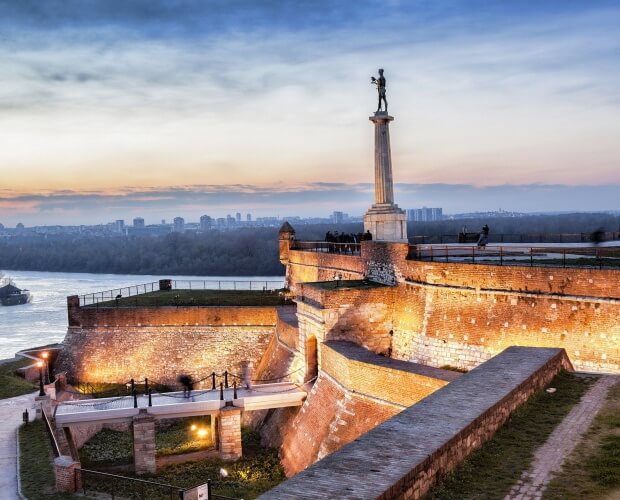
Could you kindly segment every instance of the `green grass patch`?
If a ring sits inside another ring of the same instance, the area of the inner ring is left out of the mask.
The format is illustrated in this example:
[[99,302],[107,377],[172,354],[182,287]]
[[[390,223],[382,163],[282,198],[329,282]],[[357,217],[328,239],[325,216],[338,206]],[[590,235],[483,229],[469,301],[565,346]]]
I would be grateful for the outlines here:
[[49,499],[63,499],[74,498],[69,494],[60,494],[55,492],[55,480],[53,464],[53,455],[50,442],[45,429],[45,425],[42,419],[22,425],[19,429],[20,457],[20,475],[23,494],[30,500]]
[[6,363],[0,364],[0,399],[4,399],[31,393],[36,390],[37,385],[27,381],[23,377],[19,376],[15,373],[16,370],[34,363],[34,360],[24,359],[18,359],[20,360],[11,361]]
[[[213,448],[214,444],[210,431],[210,417],[206,416],[182,420],[168,421],[163,424],[158,424],[155,435],[157,456],[177,455]],[[103,429],[92,437],[79,451],[82,465],[86,468],[95,468],[113,465],[125,465],[133,463],[133,439],[130,431],[119,431],[107,429]],[[196,432],[200,429],[209,429],[207,436],[200,438]],[[190,427],[193,423],[197,427],[193,432]]]
[[[257,432],[244,429],[242,433],[243,445],[243,458],[233,463],[214,459],[171,465],[160,469],[157,474],[136,476],[131,473],[116,473],[124,475],[171,485],[182,488],[189,488],[205,483],[210,479],[212,484],[212,493],[235,498],[253,499],[268,490],[274,487],[285,479],[284,472],[279,460],[277,449],[264,448],[260,444],[260,436]],[[152,490],[149,495],[148,499],[169,498],[164,492]],[[98,478],[90,483],[92,487],[105,491],[107,486],[102,482],[97,487]],[[220,471],[223,467],[229,474],[224,479],[220,475]],[[118,495],[123,496],[122,491],[117,490]]]
[[568,458],[557,476],[549,484],[542,497],[549,500],[564,499],[601,498],[620,498],[620,382],[611,388],[605,403],[595,418],[591,426],[573,452]]
[[514,412],[504,426],[500,428],[493,438],[472,454],[454,471],[441,479],[429,492],[425,498],[441,500],[492,499],[503,499],[530,464],[538,447],[544,443],[553,430],[580,399],[589,386],[596,379],[580,377],[568,372],[561,372],[549,385],[556,388],[556,392],[551,394],[542,390],[533,395],[527,402]]
[[[257,432],[244,429],[242,435],[244,456],[238,461],[233,463],[216,460],[209,460],[168,466],[164,468],[155,475],[150,477],[151,479],[188,488],[204,483],[211,479],[212,485],[212,493],[236,498],[253,499],[282,482],[285,478],[284,472],[280,462],[277,449],[264,448],[260,444],[260,436]],[[219,472],[222,467],[230,474],[225,478],[221,478]]]
[[381,288],[387,286],[383,284],[368,280],[333,280],[329,281],[304,283],[304,285],[308,285],[322,289],[327,290],[354,289],[364,289]]
[[129,297],[125,297],[118,300],[110,300],[93,305],[85,306],[90,308],[101,307],[145,307],[168,306],[269,306],[285,305],[290,302],[282,292],[278,290],[272,291],[250,290],[169,290],[167,291],[157,291]]

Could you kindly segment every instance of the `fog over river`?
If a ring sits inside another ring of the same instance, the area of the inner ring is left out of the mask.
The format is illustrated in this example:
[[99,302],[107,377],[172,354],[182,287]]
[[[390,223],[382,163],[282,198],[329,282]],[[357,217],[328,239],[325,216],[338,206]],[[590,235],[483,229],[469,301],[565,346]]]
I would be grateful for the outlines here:
[[250,281],[284,281],[282,276],[223,277],[213,276],[166,276],[144,275],[126,275],[24,271],[4,271],[4,277],[10,277],[19,288],[31,290],[32,298],[31,303],[23,305],[6,307],[0,306],[0,359],[13,357],[15,352],[25,348],[62,341],[67,331],[67,320],[66,297],[70,295],[80,295],[134,285],[153,282],[163,278],[177,279],[181,281],[194,280]]

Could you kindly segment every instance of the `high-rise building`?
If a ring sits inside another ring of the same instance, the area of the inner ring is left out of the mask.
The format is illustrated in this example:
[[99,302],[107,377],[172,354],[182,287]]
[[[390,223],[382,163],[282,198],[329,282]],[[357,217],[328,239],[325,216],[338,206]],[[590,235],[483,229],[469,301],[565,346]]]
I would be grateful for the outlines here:
[[124,231],[125,225],[124,220],[119,220],[121,219],[114,221],[114,231],[119,233],[123,233]]
[[252,215],[249,213],[248,212],[246,216],[246,220],[249,224],[252,220]]
[[181,217],[175,217],[173,220],[173,232],[177,232],[180,233],[184,232],[185,220]]
[[443,219],[443,212],[442,208],[432,208],[424,207],[420,209],[407,209],[407,217],[409,221],[421,222],[438,221]]
[[237,212],[236,215],[236,221],[238,224],[241,223],[241,213]]
[[200,227],[201,231],[206,231],[212,228],[213,224],[213,218],[207,215],[204,215],[200,217]]
[[334,211],[331,217],[333,223],[338,224],[342,224],[344,221],[344,213],[340,211]]
[[236,219],[229,214],[228,214],[226,218],[226,225],[229,227],[235,226],[236,222]]
[[133,227],[136,228],[143,228],[145,227],[145,223],[144,219],[140,217],[137,217],[133,219]]

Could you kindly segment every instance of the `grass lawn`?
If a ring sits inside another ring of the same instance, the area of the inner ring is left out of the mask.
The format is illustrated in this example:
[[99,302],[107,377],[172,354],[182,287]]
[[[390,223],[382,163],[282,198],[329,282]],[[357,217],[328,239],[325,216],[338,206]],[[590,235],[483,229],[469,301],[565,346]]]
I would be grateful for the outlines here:
[[55,479],[53,467],[53,456],[51,446],[42,419],[21,426],[19,430],[20,454],[20,474],[23,494],[30,500],[49,499],[62,499],[75,498],[69,494],[60,494],[55,492]]
[[512,415],[506,423],[495,435],[451,473],[439,481],[429,492],[425,498],[441,500],[490,499],[503,499],[530,464],[537,448],[544,443],[553,430],[580,399],[595,378],[583,378],[567,372],[562,372],[548,385],[557,389],[555,393],[550,394],[542,390],[534,395]]
[[0,364],[0,399],[4,399],[25,394],[31,393],[37,389],[38,385],[27,381],[14,373],[16,369],[35,363],[34,361],[27,359],[20,359],[9,362]]
[[170,290],[166,291],[156,291],[129,297],[122,298],[117,301],[111,300],[84,307],[137,307],[172,306],[269,306],[284,305],[288,303],[284,295],[280,295],[280,291],[242,290]]
[[[214,459],[167,466],[161,468],[156,475],[141,475],[140,478],[185,488],[196,486],[205,483],[210,479],[212,483],[212,493],[237,498],[251,499],[274,487],[285,479],[284,472],[279,461],[278,450],[261,447],[259,434],[245,429],[242,434],[244,456],[236,462],[232,463]],[[126,434],[128,441],[121,443],[109,439],[108,444],[116,448],[117,452],[109,454],[108,458],[116,457],[118,463],[127,463],[126,456],[127,449],[131,447],[131,437],[129,433],[119,433]],[[178,445],[166,448],[165,444],[168,439],[171,445],[174,435],[171,431],[166,439],[157,441],[158,450],[179,450]],[[229,475],[225,478],[221,478],[219,472],[221,468],[225,468]],[[80,452],[85,468],[86,466],[84,453],[85,445]],[[131,473],[121,474],[136,477]],[[107,431],[103,431],[96,436],[101,435]],[[153,500],[160,497],[152,496]]]
[[[86,468],[97,468],[102,466],[131,464],[133,460],[133,445],[131,432],[103,429],[90,439],[79,451],[82,465]],[[175,455],[197,451],[214,447],[211,434],[201,439],[197,437],[196,433],[191,431],[189,427],[193,424],[199,429],[203,428],[210,429],[210,420],[208,416],[175,421],[164,425],[156,429],[156,449],[157,456]]]
[[604,498],[620,498],[620,383],[616,383],[611,389],[604,405],[599,412],[590,428],[584,436],[572,454],[565,463],[560,473],[549,484],[542,498],[554,500],[561,499]]
[[308,285],[322,289],[327,290],[361,289],[365,289],[382,288],[388,286],[380,283],[368,280],[329,280],[331,281],[313,282],[304,283],[304,285]]
[[[212,493],[236,498],[253,499],[282,482],[285,478],[284,472],[279,460],[277,449],[273,449],[261,447],[259,433],[252,431],[244,430],[242,435],[243,443],[243,457],[235,463],[212,460],[168,466],[159,471],[157,475],[151,477],[154,481],[160,481],[184,487],[190,487],[205,483],[209,478],[212,483]],[[229,473],[228,477],[221,479],[219,472],[220,468],[224,468]],[[141,476],[148,480],[149,477]]]

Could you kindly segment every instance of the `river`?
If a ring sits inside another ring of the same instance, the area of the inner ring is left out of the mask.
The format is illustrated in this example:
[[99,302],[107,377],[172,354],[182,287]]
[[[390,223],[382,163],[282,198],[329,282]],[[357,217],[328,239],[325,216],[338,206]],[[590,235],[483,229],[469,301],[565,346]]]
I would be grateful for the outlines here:
[[25,348],[62,341],[67,331],[67,320],[66,297],[70,295],[79,295],[157,281],[162,278],[177,279],[181,281],[192,280],[231,280],[284,281],[282,276],[223,277],[213,276],[172,276],[71,273],[28,271],[4,271],[5,277],[11,277],[17,287],[30,290],[33,298],[29,304],[7,307],[0,306],[0,359],[13,357],[15,352]]

